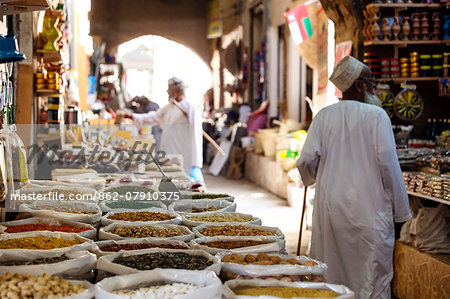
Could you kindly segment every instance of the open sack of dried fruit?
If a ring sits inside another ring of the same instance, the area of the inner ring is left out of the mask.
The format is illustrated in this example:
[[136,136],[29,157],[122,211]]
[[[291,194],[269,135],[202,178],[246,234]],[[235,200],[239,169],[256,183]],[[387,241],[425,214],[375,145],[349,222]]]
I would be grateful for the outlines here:
[[240,254],[228,252],[221,252],[216,255],[222,262],[221,278],[224,280],[237,279],[260,279],[288,281],[323,281],[323,276],[327,273],[327,268],[326,264],[317,261],[304,256],[295,256],[272,253],[246,254]]
[[68,280],[55,276],[51,276],[45,273],[37,275],[14,273],[8,273],[0,277],[0,298],[48,298],[71,299],[91,299],[94,295],[94,286],[86,281],[80,281]]
[[36,201],[30,204],[21,204],[19,207],[19,212],[26,215],[42,217],[58,218],[91,224],[94,224],[100,221],[102,213],[98,205],[92,202],[84,201],[75,201],[65,200],[61,201],[57,200],[48,200],[44,201]]
[[95,239],[97,236],[97,230],[94,226],[84,223],[73,221],[55,218],[43,217],[33,217],[30,218],[14,221],[0,223],[0,233],[4,233],[9,234],[26,232],[33,231],[51,231],[56,232],[75,233],[86,238],[91,239]]
[[231,224],[219,223],[217,224],[203,224],[193,228],[193,231],[196,237],[211,237],[226,236],[239,238],[258,237],[263,237],[280,239],[284,239],[284,236],[280,229],[276,227],[272,227],[264,226],[253,224]]
[[233,212],[203,212],[205,213],[190,214],[186,214],[182,215],[182,224],[192,228],[204,224],[215,224],[219,223],[226,224],[244,224],[242,223],[261,225],[261,219],[248,214]]
[[212,271],[196,271],[169,269],[156,269],[154,270],[133,274],[123,275],[107,278],[96,284],[95,291],[95,295],[97,299],[115,299],[134,298],[138,299],[143,298],[167,298],[176,296],[177,299],[190,299],[205,298],[218,299],[222,298],[222,283]]
[[149,209],[142,209],[137,211],[129,209],[119,209],[109,212],[104,216],[102,217],[101,222],[102,226],[108,225],[114,223],[130,223],[130,222],[138,224],[150,223],[153,224],[177,224],[181,223],[181,216],[174,212],[171,212],[166,209],[151,208]]
[[37,231],[33,232],[28,232],[12,234],[6,234],[0,235],[0,255],[6,253],[13,253],[19,256],[34,258],[39,258],[41,254],[48,251],[57,252],[68,252],[84,250],[91,250],[93,247],[93,241],[76,234],[69,233],[42,231]]
[[325,298],[350,299],[354,299],[354,294],[351,290],[344,286],[319,282],[290,282],[271,280],[244,280],[238,279],[227,281],[224,285],[224,294],[226,298],[233,299],[237,298],[241,299],[260,298]]
[[225,251],[230,251],[238,253],[279,252],[285,248],[285,240],[283,239],[260,237],[250,237],[246,238],[238,237],[226,237],[223,236],[219,237],[203,237],[191,240],[189,244],[191,248],[199,249],[212,254],[216,254]]
[[0,275],[3,275],[9,272],[16,273],[39,275],[39,274],[46,273],[50,275],[58,275],[65,278],[76,279],[95,269],[97,259],[95,255],[87,251],[60,252],[50,251],[32,255],[26,256],[12,252],[2,253],[0,255]]
[[146,271],[158,268],[166,268],[190,270],[205,270],[212,271],[219,275],[221,266],[219,259],[201,250],[189,250],[167,249],[145,249],[137,251],[122,251],[114,254],[103,256],[98,259],[97,266],[98,270],[118,275],[135,273],[141,271]]
[[174,249],[189,249],[189,246],[185,242],[177,240],[160,240],[152,238],[136,238],[138,239],[115,240],[109,240],[99,241],[95,243],[95,249],[91,252],[93,252],[99,257],[105,255],[113,254],[121,250],[129,251],[147,249],[155,248]]
[[197,200],[181,200],[173,202],[168,208],[168,210],[181,214],[194,214],[206,212],[235,212],[236,208],[236,203],[229,201],[225,199],[206,199],[201,201]]
[[99,240],[119,240],[139,238],[150,238],[162,240],[166,240],[170,239],[172,240],[189,241],[194,238],[193,232],[184,226],[172,224],[152,224],[118,223],[114,223],[99,229]]

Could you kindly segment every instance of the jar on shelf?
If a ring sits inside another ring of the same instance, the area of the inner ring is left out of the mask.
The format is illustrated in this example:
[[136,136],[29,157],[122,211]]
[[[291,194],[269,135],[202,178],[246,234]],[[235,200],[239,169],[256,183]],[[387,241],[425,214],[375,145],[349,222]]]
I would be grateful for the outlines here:
[[421,65],[420,67],[420,71],[419,73],[421,77],[430,77],[432,74],[431,70],[431,66],[427,65]]
[[442,77],[443,71],[443,66],[441,65],[436,65],[432,66],[432,76],[435,77]]
[[443,55],[441,54],[433,54],[432,57],[432,65],[435,66],[442,66],[443,62]]
[[429,54],[424,54],[420,55],[420,64],[423,65],[430,66],[431,64],[431,55]]

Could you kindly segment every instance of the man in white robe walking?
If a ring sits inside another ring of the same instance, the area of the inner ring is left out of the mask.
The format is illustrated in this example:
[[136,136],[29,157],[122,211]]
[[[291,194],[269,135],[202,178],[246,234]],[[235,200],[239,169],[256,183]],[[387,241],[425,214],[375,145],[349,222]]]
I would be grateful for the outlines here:
[[357,298],[391,298],[390,285],[393,275],[394,222],[403,222],[411,218],[407,194],[395,149],[395,143],[390,120],[383,109],[374,105],[379,101],[373,93],[374,86],[371,72],[369,68],[351,56],[346,56],[336,67],[330,79],[343,93],[342,101],[322,109],[315,117],[309,129],[307,138],[300,157],[297,163],[304,185],[308,186],[316,183],[313,218],[311,257],[324,262],[328,265],[327,282],[346,285],[354,291]]

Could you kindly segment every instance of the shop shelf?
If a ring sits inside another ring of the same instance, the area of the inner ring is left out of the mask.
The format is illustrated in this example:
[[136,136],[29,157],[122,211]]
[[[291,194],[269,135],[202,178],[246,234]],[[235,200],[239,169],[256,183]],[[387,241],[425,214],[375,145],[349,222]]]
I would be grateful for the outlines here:
[[407,191],[409,195],[415,196],[421,198],[427,199],[433,201],[441,203],[448,205],[450,205],[450,201],[448,200],[443,199],[430,196],[415,192],[411,191]]
[[44,89],[35,89],[36,95],[41,96],[59,95],[62,93],[60,90]]
[[396,8],[400,9],[415,8],[437,8],[444,7],[446,3],[434,3],[430,4],[424,3],[409,3],[411,4],[405,3],[371,3],[366,6],[366,8],[374,7],[383,8]]
[[61,62],[62,60],[62,56],[60,51],[56,51],[46,50],[38,49],[40,50],[36,50],[36,53],[42,56],[45,61],[48,62]]
[[396,41],[385,41],[381,40],[379,41],[373,40],[375,41],[366,41],[364,42],[364,46],[382,45],[391,46],[401,46],[405,47],[409,45],[428,45],[445,44],[449,42],[450,41],[436,40],[419,40],[415,41],[411,40],[407,41],[400,40]]
[[52,7],[52,0],[2,0],[0,7],[0,15],[8,15],[22,13],[35,11],[40,10],[45,10]]
[[392,81],[395,83],[401,83],[405,81],[436,81],[440,79],[442,77],[401,77],[397,78],[378,78],[374,80],[378,82],[381,81]]

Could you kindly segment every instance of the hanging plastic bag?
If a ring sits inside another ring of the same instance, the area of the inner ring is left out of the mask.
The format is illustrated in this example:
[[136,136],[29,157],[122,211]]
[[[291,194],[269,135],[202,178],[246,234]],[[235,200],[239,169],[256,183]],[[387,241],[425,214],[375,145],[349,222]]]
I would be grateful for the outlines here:
[[10,147],[12,155],[13,175],[15,186],[17,188],[27,183],[28,183],[28,173],[27,160],[26,149],[21,139],[16,132],[17,130],[15,125],[12,125],[6,128],[9,135]]

